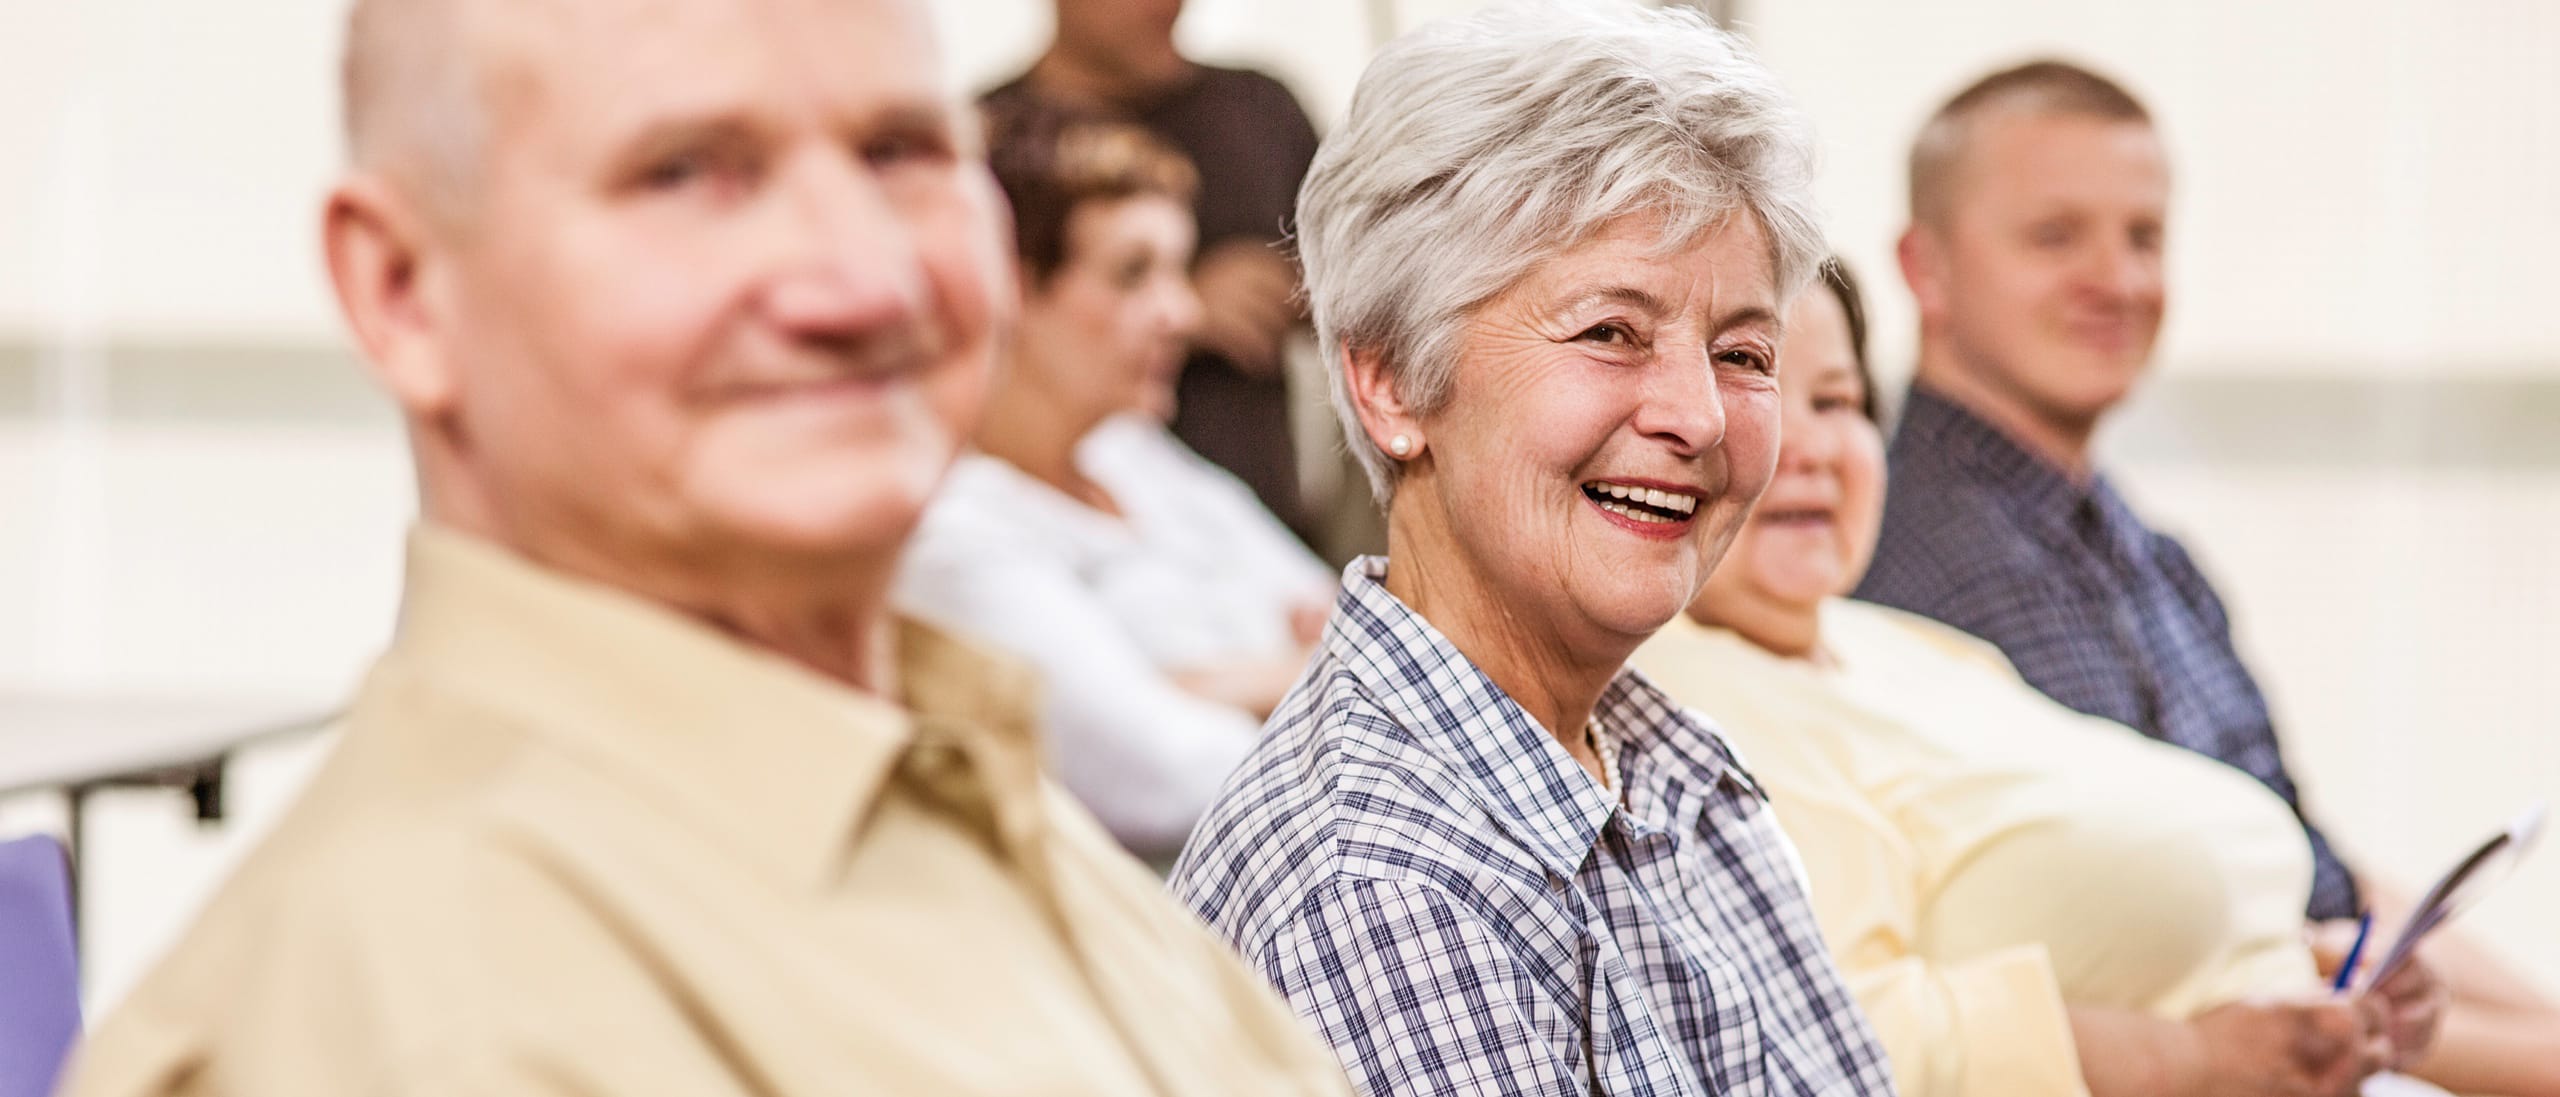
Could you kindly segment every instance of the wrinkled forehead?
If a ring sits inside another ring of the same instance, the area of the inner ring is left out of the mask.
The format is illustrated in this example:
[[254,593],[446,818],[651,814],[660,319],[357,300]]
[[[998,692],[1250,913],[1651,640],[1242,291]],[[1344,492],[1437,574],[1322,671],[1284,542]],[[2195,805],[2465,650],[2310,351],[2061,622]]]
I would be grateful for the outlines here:
[[565,155],[596,151],[654,125],[694,118],[718,117],[840,125],[891,113],[956,113],[924,0],[477,0],[471,29],[498,140],[527,140]]

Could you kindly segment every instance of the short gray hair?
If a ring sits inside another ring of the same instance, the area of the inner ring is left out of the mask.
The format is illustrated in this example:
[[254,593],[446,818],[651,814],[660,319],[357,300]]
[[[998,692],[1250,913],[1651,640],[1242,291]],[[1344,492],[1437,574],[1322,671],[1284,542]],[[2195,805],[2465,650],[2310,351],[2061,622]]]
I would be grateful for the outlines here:
[[341,69],[341,105],[348,158],[355,167],[389,174],[417,189],[429,212],[452,220],[467,209],[480,172],[478,160],[486,134],[489,107],[480,82],[488,60],[476,54],[487,47],[476,41],[471,21],[478,16],[469,0],[358,0],[350,6]]
[[1467,316],[1539,264],[1624,215],[1646,213],[1662,217],[1666,248],[1687,246],[1740,211],[1756,220],[1768,239],[1782,300],[1806,286],[1827,252],[1811,194],[1814,155],[1810,131],[1774,77],[1740,42],[1689,10],[1647,10],[1612,0],[1605,3],[1519,3],[1431,25],[1388,43],[1362,72],[1345,122],[1320,148],[1298,198],[1297,242],[1313,318],[1347,441],[1382,505],[1392,498],[1397,466],[1366,436],[1342,376],[1347,347],[1377,354],[1406,407],[1426,414],[1445,402]]

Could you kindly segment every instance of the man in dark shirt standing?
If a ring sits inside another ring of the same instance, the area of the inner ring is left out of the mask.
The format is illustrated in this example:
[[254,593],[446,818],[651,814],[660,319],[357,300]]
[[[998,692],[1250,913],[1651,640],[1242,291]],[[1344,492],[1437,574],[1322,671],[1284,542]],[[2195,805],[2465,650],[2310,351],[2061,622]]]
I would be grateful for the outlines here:
[[[1857,596],[1930,616],[1995,643],[2030,683],[2067,706],[2122,723],[2246,770],[2302,812],[2261,692],[2234,648],[2224,607],[2179,542],[2146,526],[2091,462],[2090,437],[2147,366],[2165,307],[2164,253],[2169,176],[2164,149],[2143,106],[2114,82],[2065,63],[2039,62],[1988,76],[1951,100],[1923,127],[1911,154],[1911,226],[1900,242],[1900,263],[1921,312],[1921,358],[1889,455],[1891,482],[1879,550]],[[2307,819],[2317,874],[2308,912],[2313,918],[2353,918],[2360,909],[2356,879]]]
[[1172,38],[1183,0],[1055,0],[1057,32],[1049,50],[1024,74],[985,95],[989,109],[1012,110],[1043,103],[1126,118],[1151,130],[1189,155],[1201,175],[1195,207],[1200,248],[1193,279],[1204,308],[1201,328],[1178,385],[1178,405],[1171,427],[1185,444],[1246,482],[1269,509],[1306,537],[1310,518],[1300,499],[1282,349],[1284,337],[1301,319],[1295,267],[1279,247],[1317,143],[1313,127],[1287,88],[1262,73],[1200,65],[1180,56]]

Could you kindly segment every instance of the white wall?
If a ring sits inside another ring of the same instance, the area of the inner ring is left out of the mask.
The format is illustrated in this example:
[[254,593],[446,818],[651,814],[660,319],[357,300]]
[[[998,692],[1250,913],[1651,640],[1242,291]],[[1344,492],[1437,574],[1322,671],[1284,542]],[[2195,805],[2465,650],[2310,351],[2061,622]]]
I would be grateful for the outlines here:
[[[303,693],[339,689],[387,633],[409,489],[397,436],[377,409],[336,419],[106,416],[107,373],[133,343],[303,357],[342,346],[315,257],[315,202],[337,153],[331,85],[339,0],[85,0],[0,7],[0,340],[46,362],[39,414],[0,417],[0,685]],[[2049,0],[1746,0],[1748,26],[1819,124],[1830,164],[1822,189],[1837,238],[1875,286],[1886,361],[1908,345],[1907,311],[1889,268],[1903,141],[1934,100],[1986,66],[2049,49],[2108,66],[2154,102],[2177,155],[2176,296],[2163,371],[2202,376],[2560,378],[2560,318],[2550,266],[2560,248],[2560,6],[2538,0],[2053,2]],[[2560,798],[2560,742],[2548,725],[2560,482],[2548,469],[2217,467],[2154,451],[2125,470],[2141,499],[2184,530],[2224,580],[2316,803],[2348,844],[2390,870],[2418,872],[2529,793]],[[101,812],[93,981],[107,1000],[178,923],[239,839],[194,834],[164,801],[124,798]],[[1297,89],[1323,127],[1339,114],[1368,49],[1369,0],[1194,0],[1181,35],[1199,56],[1269,66]],[[1045,0],[933,0],[962,86],[982,86],[1022,65],[1047,33]],[[2546,978],[2560,983],[2560,855],[2547,854],[2481,918]],[[280,803],[298,768],[261,759],[244,797],[255,816]],[[1404,0],[1388,5],[1400,26],[1468,0]],[[43,804],[17,804],[0,821],[43,820]]]
[[316,199],[336,160],[333,58],[341,0],[261,0],[255,3],[209,4],[180,0],[86,0],[68,4],[12,4],[0,23],[9,93],[0,99],[0,140],[8,141],[13,165],[0,173],[0,291],[0,334],[57,333],[67,324],[99,325],[117,338],[335,338],[335,323],[323,290],[315,240]]
[[[2176,152],[2180,186],[2172,250],[2177,293],[2166,363],[2171,370],[2560,372],[2560,309],[2538,307],[2560,239],[2559,6],[2539,0],[2463,0],[2434,6],[2372,0],[2164,0],[2143,4],[2025,0],[1743,0],[1745,25],[1817,119],[1830,157],[1823,193],[1842,246],[1887,285],[1905,140],[1933,101],[1990,65],[2048,50],[2088,59],[2122,76],[2157,107]],[[342,0],[284,0],[212,5],[182,0],[93,0],[77,4],[18,4],[1,16],[0,137],[19,157],[0,187],[0,335],[54,332],[86,300],[115,336],[335,339],[312,242],[313,202],[336,156],[331,58]],[[1373,10],[1400,26],[1473,5],[1469,0],[1192,0],[1181,37],[1200,56],[1269,67],[1297,89],[1323,125],[1338,115],[1365,58]],[[980,87],[1021,67],[1046,36],[1045,0],[934,0],[958,84]]]
[[[2289,467],[2227,468],[2157,459],[2122,469],[2129,494],[2156,521],[2183,534],[2231,603],[2238,642],[2268,690],[2291,765],[2313,811],[2353,864],[2413,891],[2536,799],[2560,805],[2560,738],[2550,721],[2552,669],[2560,655],[2560,470],[2383,472]],[[2560,854],[2547,845],[2469,919],[2544,986],[2560,987]]]
[[[2177,179],[2172,234],[2173,313],[2163,357],[2166,370],[2396,375],[2410,371],[2560,374],[2560,311],[2533,304],[2552,290],[2560,231],[2560,103],[2560,6],[2537,0],[2465,0],[2453,3],[2165,0],[2144,4],[1776,2],[1750,4],[1755,37],[1819,122],[1831,157],[1823,188],[1838,240],[1876,283],[1891,285],[1890,242],[1902,225],[1903,163],[1910,134],[1936,103],[1990,67],[2049,52],[2082,59],[2121,77],[2152,104],[2171,145]],[[1908,346],[1907,303],[1883,293],[1888,346]]]

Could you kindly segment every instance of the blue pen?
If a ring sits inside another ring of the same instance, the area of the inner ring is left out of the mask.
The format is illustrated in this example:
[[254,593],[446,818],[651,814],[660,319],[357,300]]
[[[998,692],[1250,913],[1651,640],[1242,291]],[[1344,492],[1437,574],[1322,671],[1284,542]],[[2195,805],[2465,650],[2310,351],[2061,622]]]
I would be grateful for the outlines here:
[[2343,992],[2350,987],[2362,952],[2366,945],[2374,919],[2373,913],[2369,909],[2360,917],[2358,931],[2335,977],[2333,990]]

